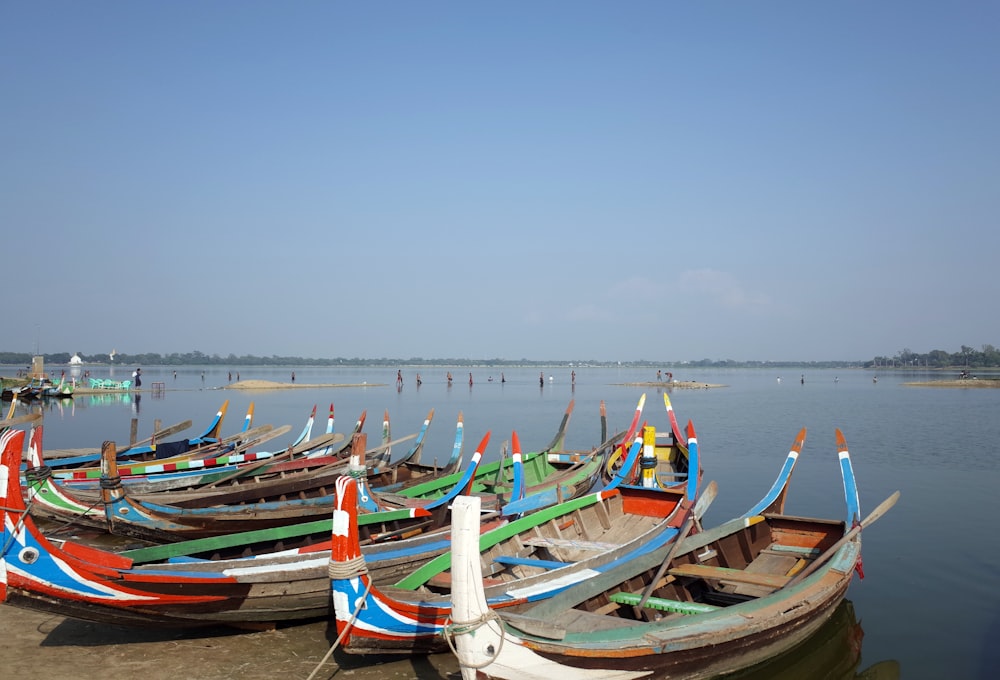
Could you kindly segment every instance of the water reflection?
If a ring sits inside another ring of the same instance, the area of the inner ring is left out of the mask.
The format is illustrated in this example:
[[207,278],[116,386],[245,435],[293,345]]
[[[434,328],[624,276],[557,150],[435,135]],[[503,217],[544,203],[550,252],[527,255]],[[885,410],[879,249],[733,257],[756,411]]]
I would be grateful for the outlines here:
[[893,660],[879,662],[860,670],[863,631],[851,601],[845,599],[838,607],[831,618],[810,638],[795,648],[755,666],[723,676],[724,680],[799,680],[803,678],[829,680],[897,680],[900,676],[900,664]]
[[118,405],[130,405],[138,395],[133,396],[130,392],[108,392],[110,393],[92,394],[77,397],[77,399],[81,399],[86,406],[97,407],[95,406]]

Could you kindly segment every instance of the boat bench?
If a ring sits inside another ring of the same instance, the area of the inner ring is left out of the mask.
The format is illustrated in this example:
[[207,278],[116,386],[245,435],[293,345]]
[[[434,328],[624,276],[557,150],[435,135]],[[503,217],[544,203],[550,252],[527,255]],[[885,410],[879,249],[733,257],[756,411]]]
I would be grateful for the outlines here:
[[562,548],[582,550],[590,550],[602,552],[614,549],[620,547],[620,544],[590,541],[586,541],[553,537],[533,536],[522,539],[523,544],[529,546],[552,548]]
[[698,564],[681,564],[669,569],[668,573],[673,576],[698,578],[724,581],[728,582],[763,586],[776,589],[785,586],[792,577],[767,573],[754,573],[736,569]]
[[[664,611],[689,615],[693,614],[706,613],[719,609],[720,607],[713,605],[694,602],[674,600],[656,597],[648,597],[643,607]],[[637,606],[642,598],[641,593],[632,593],[619,591],[611,595],[609,599],[618,604]]]

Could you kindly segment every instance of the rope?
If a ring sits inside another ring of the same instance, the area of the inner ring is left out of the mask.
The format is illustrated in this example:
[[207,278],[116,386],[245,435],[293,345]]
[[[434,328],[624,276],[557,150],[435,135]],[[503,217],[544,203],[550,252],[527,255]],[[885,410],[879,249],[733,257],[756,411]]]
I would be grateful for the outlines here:
[[362,555],[358,555],[357,557],[342,561],[338,560],[331,560],[329,563],[328,571],[331,579],[350,579],[368,574],[366,562]]
[[[348,632],[350,631],[356,621],[358,615],[365,604],[372,585],[371,579],[368,580],[364,593],[359,599],[356,607],[344,628],[327,652],[307,678],[307,680],[312,680],[323,666],[330,658]],[[331,569],[335,563],[331,562]]]
[[77,523],[79,518],[85,516],[99,504],[103,503],[103,499],[99,498],[88,507],[88,508],[81,512],[78,512],[75,517],[71,518],[61,525],[47,532],[47,535],[52,536],[56,535],[71,526]]
[[24,473],[26,481],[33,482],[40,482],[52,477],[52,470],[50,466],[44,465],[42,466],[27,468]]
[[[48,466],[41,466],[25,469],[25,479],[34,484],[39,484],[52,477],[52,469]],[[68,527],[76,523],[78,518],[88,514],[92,510],[103,501],[99,498],[86,509],[64,523],[47,532],[48,535],[52,536],[64,530]],[[10,511],[14,511],[14,509],[5,507],[4,510]],[[32,502],[37,497],[37,493],[32,496]]]
[[[496,661],[503,647],[506,635],[504,627],[500,621],[500,616],[494,611],[489,609],[476,619],[468,622],[448,622],[443,626],[442,634],[447,642],[450,649],[459,660],[461,666],[475,670],[482,669]],[[452,635],[457,636],[472,633],[479,628],[487,625],[492,621],[497,621],[500,634],[500,642],[492,656],[480,664],[473,664],[463,661],[452,639]]]

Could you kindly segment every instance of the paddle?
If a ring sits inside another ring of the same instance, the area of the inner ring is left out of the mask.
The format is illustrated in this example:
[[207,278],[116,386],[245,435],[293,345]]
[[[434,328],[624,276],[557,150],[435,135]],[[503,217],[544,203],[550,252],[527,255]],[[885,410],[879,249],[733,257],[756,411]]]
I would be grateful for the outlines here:
[[[382,450],[387,446],[391,446],[414,439],[417,435],[414,433],[378,446],[364,451],[363,455],[366,460],[369,455]],[[332,469],[344,465],[349,462],[349,458],[343,458],[316,468],[311,473],[315,475],[328,472]],[[360,433],[352,433],[352,442],[354,436]]]
[[192,424],[192,420],[187,420],[182,422],[155,432],[148,438],[138,441],[118,451],[116,455],[120,456],[128,451],[132,448],[151,442],[154,440],[170,436],[184,430],[190,428]]
[[42,415],[38,413],[33,413],[19,416],[15,416],[11,418],[0,420],[0,430],[6,429],[6,428],[29,423],[33,423],[42,419]]
[[265,466],[271,465],[284,459],[293,457],[297,454],[318,446],[322,446],[342,441],[345,436],[341,433],[324,435],[316,440],[304,442],[297,447],[289,447],[286,451],[271,457],[263,459],[241,467],[232,473],[202,487],[204,489],[209,489],[236,478],[244,476]]
[[[201,459],[235,453],[242,447],[248,447],[254,445],[259,441],[265,441],[272,438],[271,433],[275,432],[274,427],[268,424],[259,426],[227,437],[214,442],[208,442],[200,444],[183,454],[194,458]],[[286,425],[279,428],[281,433],[290,431],[291,427]],[[229,445],[234,445],[233,450],[225,450]],[[239,446],[235,446],[236,442],[242,442]]]
[[677,537],[674,541],[654,577],[644,590],[642,596],[637,605],[637,609],[641,609],[656,588],[657,584],[666,572],[681,543],[685,540],[693,527],[714,500],[717,492],[717,484],[713,479],[703,491],[694,505],[689,511],[686,519]]
[[895,505],[900,495],[900,491],[896,491],[879,505],[872,512],[834,544],[790,580],[785,587],[797,584],[814,572],[825,562],[831,558],[840,548],[860,533],[863,528],[871,525]]

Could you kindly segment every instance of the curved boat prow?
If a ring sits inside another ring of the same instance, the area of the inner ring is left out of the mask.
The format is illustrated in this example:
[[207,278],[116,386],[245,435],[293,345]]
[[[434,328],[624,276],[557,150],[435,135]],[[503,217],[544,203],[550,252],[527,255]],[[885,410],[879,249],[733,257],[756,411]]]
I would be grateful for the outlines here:
[[801,453],[806,437],[807,428],[802,428],[797,435],[773,485],[761,500],[742,517],[749,517],[766,513],[783,514],[788,488],[793,470]]
[[701,474],[699,450],[697,438],[693,424],[689,419],[687,427],[688,469],[688,474],[685,494],[688,501],[694,503],[697,497],[697,490]]
[[339,477],[336,482],[336,501],[332,520],[330,570],[335,623],[342,644],[347,645],[350,641],[349,631],[353,623],[353,617],[350,613],[364,604],[367,593],[372,586],[360,548],[357,524],[353,518],[351,509],[357,507],[358,498],[356,481],[349,477]]
[[551,442],[542,452],[547,453],[551,451],[556,451],[564,449],[564,443],[569,421],[575,405],[575,400],[571,400],[568,405],[556,434]]
[[513,477],[511,494],[509,503],[524,498],[525,494],[525,477],[523,467],[521,445],[516,431],[512,431],[512,438]]
[[461,466],[463,458],[462,454],[464,443],[464,420],[463,413],[459,410],[456,427],[456,433],[453,445],[452,454],[445,469],[450,472],[456,470]]
[[[214,419],[202,435],[189,440],[189,445],[195,445],[203,443],[213,443],[219,441],[221,427],[229,405],[229,400],[225,400],[216,415]],[[253,404],[251,403],[247,416],[248,419],[252,419]],[[244,430],[249,426],[245,421]]]
[[462,478],[451,491],[439,498],[434,500],[425,507],[428,511],[450,504],[452,500],[460,495],[469,495],[481,460],[486,447],[490,439],[491,433],[487,431],[473,455]]
[[424,444],[425,435],[433,419],[435,410],[431,408],[422,425],[415,442],[408,452],[397,461],[397,465],[405,463],[419,464]]
[[671,426],[671,430],[677,442],[682,445],[686,445],[687,444],[686,440],[681,431],[677,421],[675,412],[674,411],[668,395],[665,393],[663,394],[665,406],[668,416],[669,422]]
[[317,407],[318,406],[314,405],[305,425],[302,431],[299,435],[293,442],[291,445],[292,448],[296,447],[302,443],[309,440],[315,419]]
[[839,460],[843,482],[847,512],[847,527],[853,527],[859,524],[861,520],[859,499],[856,481],[845,437],[838,427],[835,434]]
[[[611,480],[604,488],[604,490],[613,490],[622,484],[627,482],[631,472],[634,468],[642,450],[643,444],[641,436],[635,438],[622,464],[614,474]],[[613,465],[618,454],[616,453],[608,462],[609,467]]]

